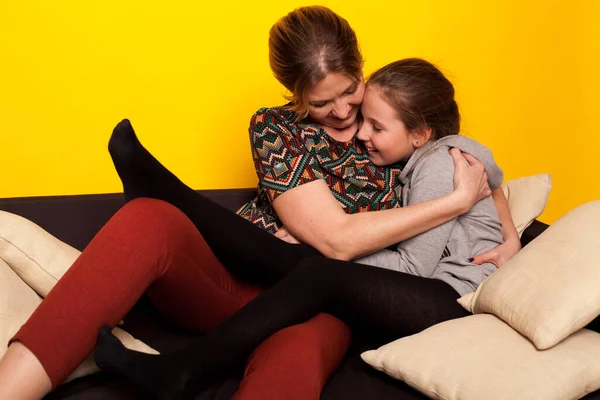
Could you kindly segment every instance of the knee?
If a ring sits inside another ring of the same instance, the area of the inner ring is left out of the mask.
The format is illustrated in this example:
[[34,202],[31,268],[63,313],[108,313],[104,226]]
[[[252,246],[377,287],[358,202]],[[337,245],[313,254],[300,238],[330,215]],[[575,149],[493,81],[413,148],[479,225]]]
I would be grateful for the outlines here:
[[180,223],[181,219],[188,218],[179,209],[167,202],[161,200],[150,198],[137,198],[125,204],[118,212],[122,218],[126,218],[134,220],[141,226],[158,226],[162,227],[166,225],[171,225],[175,223]]
[[238,400],[269,399],[296,399],[300,400],[313,399],[318,399],[325,383],[341,362],[351,341],[351,333],[347,326],[338,319],[327,314],[319,314],[309,321],[283,329],[273,335],[259,346],[251,356],[246,367],[245,376],[234,399]]
[[345,354],[351,342],[351,331],[345,323],[330,314],[321,313],[306,322],[289,328],[288,334],[291,340],[298,343],[303,349],[304,356],[310,365],[311,360],[321,367],[325,368],[324,372],[331,373],[330,368],[335,368]]
[[131,235],[138,237],[142,237],[150,240],[156,239],[163,243],[178,237],[187,232],[193,232],[197,233],[197,229],[184,213],[174,206],[164,201],[150,198],[137,198],[124,205],[113,217],[112,222],[117,224]]

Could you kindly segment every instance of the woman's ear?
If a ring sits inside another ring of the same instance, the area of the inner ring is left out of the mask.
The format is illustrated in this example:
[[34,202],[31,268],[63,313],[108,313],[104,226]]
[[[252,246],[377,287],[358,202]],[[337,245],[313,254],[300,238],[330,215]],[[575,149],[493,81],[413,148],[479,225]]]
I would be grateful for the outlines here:
[[422,146],[430,140],[432,132],[431,128],[423,128],[425,129],[420,129],[413,131],[411,135],[412,137],[412,141],[413,147],[418,148],[422,147]]

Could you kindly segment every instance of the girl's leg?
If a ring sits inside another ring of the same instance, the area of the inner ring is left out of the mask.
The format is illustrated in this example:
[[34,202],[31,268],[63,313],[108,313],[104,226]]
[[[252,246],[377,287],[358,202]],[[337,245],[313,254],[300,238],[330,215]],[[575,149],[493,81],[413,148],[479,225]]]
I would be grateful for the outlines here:
[[100,368],[116,370],[162,398],[171,399],[192,395],[203,378],[226,367],[236,360],[243,359],[259,344],[273,333],[287,326],[305,321],[320,311],[326,310],[352,324],[366,326],[383,334],[399,336],[413,334],[445,320],[462,317],[469,314],[456,302],[458,294],[444,282],[358,264],[322,258],[310,258],[301,262],[299,266],[273,287],[265,291],[208,335],[197,345],[179,352],[158,356],[151,356],[126,350],[111,334],[109,329],[101,330],[95,356]]
[[[0,385],[0,398],[39,398],[53,386],[57,386],[92,350],[99,326],[105,323],[112,325],[122,318],[146,288],[157,307],[185,327],[202,333],[214,328],[260,292],[256,286],[236,282],[214,256],[193,224],[176,208],[166,203],[150,199],[138,199],[127,204],[107,223],[13,339],[9,350],[0,362],[0,383],[9,382],[16,385]],[[273,360],[269,368],[313,370],[323,365],[332,370],[340,359],[328,359],[319,365],[318,355],[331,347],[343,354],[349,340],[349,331],[339,320],[319,321],[310,324],[315,340],[305,341],[306,328],[302,326],[293,327],[296,346],[309,348],[307,352],[314,355],[313,360]],[[287,398],[286,393],[295,392],[298,387],[280,387],[277,398]],[[329,375],[315,376],[309,384],[319,386]],[[271,359],[268,350],[256,354],[262,359]],[[330,336],[332,331],[342,336],[342,341]],[[246,391],[245,399],[256,398]],[[250,386],[257,387],[256,381],[252,380]],[[284,345],[276,350],[285,351]]]
[[195,225],[219,260],[238,277],[265,284],[272,284],[286,274],[303,258],[320,255],[315,249],[306,245],[290,244],[279,239],[232,212],[206,198],[187,186],[168,170],[145,149],[138,139],[128,120],[123,120],[115,127],[109,143],[109,151],[118,174],[122,181],[126,200],[130,200],[141,197],[148,197],[162,200],[171,203],[184,212]]

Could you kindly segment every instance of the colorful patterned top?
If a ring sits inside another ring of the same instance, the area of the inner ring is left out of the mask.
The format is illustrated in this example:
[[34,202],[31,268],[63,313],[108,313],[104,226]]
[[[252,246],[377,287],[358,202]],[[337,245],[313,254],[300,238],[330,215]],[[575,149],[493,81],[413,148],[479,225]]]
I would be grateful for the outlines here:
[[317,125],[305,120],[295,123],[296,113],[281,107],[260,109],[252,118],[249,130],[254,164],[259,180],[257,197],[238,210],[238,214],[273,234],[282,225],[270,203],[285,191],[306,183],[319,179],[325,179],[333,195],[347,213],[387,209],[401,206],[400,165],[385,167],[377,167],[370,163],[366,151],[359,143],[355,137],[348,142],[339,142],[331,138],[325,131]]

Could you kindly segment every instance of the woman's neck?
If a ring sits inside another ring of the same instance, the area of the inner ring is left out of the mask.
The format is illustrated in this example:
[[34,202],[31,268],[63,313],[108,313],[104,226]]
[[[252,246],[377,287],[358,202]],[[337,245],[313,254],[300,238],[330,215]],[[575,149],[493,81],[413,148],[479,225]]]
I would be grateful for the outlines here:
[[322,125],[319,126],[325,130],[328,135],[333,139],[339,142],[349,142],[353,138],[356,133],[358,129],[358,121],[355,121],[353,124],[346,128],[342,129],[338,129]]

